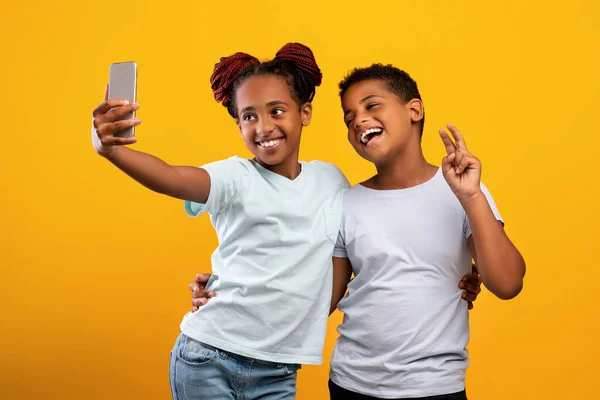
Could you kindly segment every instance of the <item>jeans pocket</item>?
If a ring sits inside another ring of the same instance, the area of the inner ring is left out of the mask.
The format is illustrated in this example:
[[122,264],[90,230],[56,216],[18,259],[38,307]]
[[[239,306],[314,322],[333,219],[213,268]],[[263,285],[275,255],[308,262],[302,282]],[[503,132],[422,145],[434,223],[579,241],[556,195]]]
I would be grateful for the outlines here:
[[218,350],[211,346],[202,343],[193,339],[186,337],[184,342],[180,346],[178,357],[181,361],[190,366],[202,366],[212,362],[218,354]]
[[295,373],[301,368],[301,364],[285,364],[285,367],[287,374],[291,374]]

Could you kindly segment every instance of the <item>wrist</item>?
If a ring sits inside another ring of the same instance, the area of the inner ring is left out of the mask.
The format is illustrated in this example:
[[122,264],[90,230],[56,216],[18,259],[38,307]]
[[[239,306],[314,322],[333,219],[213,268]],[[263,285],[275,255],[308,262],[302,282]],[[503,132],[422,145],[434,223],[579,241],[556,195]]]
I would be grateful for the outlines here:
[[471,193],[462,194],[457,197],[459,201],[465,210],[473,207],[482,202],[488,202],[483,192],[478,188],[477,190]]
[[97,133],[96,128],[92,126],[91,134],[92,144],[97,154],[105,158],[110,158],[114,150],[115,146],[107,146],[103,144],[100,138]]
[[108,147],[103,147],[97,150],[97,153],[104,158],[110,161],[114,156],[115,150],[115,146],[106,146]]
[[103,148],[101,152],[98,153],[104,158],[113,163],[118,160],[117,159],[117,158],[122,157],[123,152],[129,150],[126,146],[119,145],[115,145],[111,146],[106,146],[106,148]]

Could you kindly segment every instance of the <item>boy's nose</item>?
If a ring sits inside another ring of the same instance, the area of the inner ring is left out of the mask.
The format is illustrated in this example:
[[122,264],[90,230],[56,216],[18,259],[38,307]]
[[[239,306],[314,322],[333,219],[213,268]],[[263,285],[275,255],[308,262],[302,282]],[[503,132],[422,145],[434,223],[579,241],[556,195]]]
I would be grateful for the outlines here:
[[355,121],[355,129],[360,129],[360,128],[363,124],[367,122],[368,118],[364,117],[360,117],[362,118],[356,118]]

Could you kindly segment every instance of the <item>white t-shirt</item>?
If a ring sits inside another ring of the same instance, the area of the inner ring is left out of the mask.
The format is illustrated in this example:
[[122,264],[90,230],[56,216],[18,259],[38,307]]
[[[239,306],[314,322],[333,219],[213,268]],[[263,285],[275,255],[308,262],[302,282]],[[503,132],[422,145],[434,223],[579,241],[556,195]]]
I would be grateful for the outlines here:
[[[471,272],[471,255],[468,245],[468,238],[471,234],[470,226],[464,210],[445,180],[440,169],[434,177],[423,184],[408,189],[380,191],[357,185],[345,193],[344,212],[340,234],[334,253],[334,257],[349,257],[355,277],[348,286],[348,293],[340,302],[337,308],[345,314],[343,322],[338,329],[340,334],[332,356],[330,377],[338,385],[348,390],[380,398],[403,398],[432,396],[462,391],[469,361],[466,347],[469,340],[468,303],[461,298],[462,291],[457,285],[464,275]],[[501,218],[487,189],[482,183],[481,187],[497,219]]]
[[205,205],[185,201],[186,212],[193,217],[207,211],[218,236],[219,245],[212,255],[212,267],[215,280],[210,288],[218,294],[197,312],[187,314],[180,325],[183,334],[202,342],[233,353],[261,360],[285,363],[318,364],[322,363],[322,353],[332,290],[332,253],[341,223],[343,192],[350,186],[340,170],[331,164],[319,161],[301,162],[301,172],[296,179],[291,180],[267,170],[254,161],[234,157],[203,166],[211,178],[210,194]]

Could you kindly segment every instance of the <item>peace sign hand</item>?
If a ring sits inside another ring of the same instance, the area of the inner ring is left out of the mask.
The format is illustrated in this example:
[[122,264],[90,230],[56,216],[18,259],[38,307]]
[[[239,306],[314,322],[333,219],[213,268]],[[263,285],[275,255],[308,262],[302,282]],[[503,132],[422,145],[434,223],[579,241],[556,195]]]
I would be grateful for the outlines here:
[[447,124],[448,129],[452,135],[454,142],[444,129],[440,129],[439,134],[445,146],[447,154],[442,161],[442,170],[444,177],[451,188],[460,201],[464,200],[480,192],[481,163],[477,158],[468,151],[464,139],[459,131],[451,124]]

